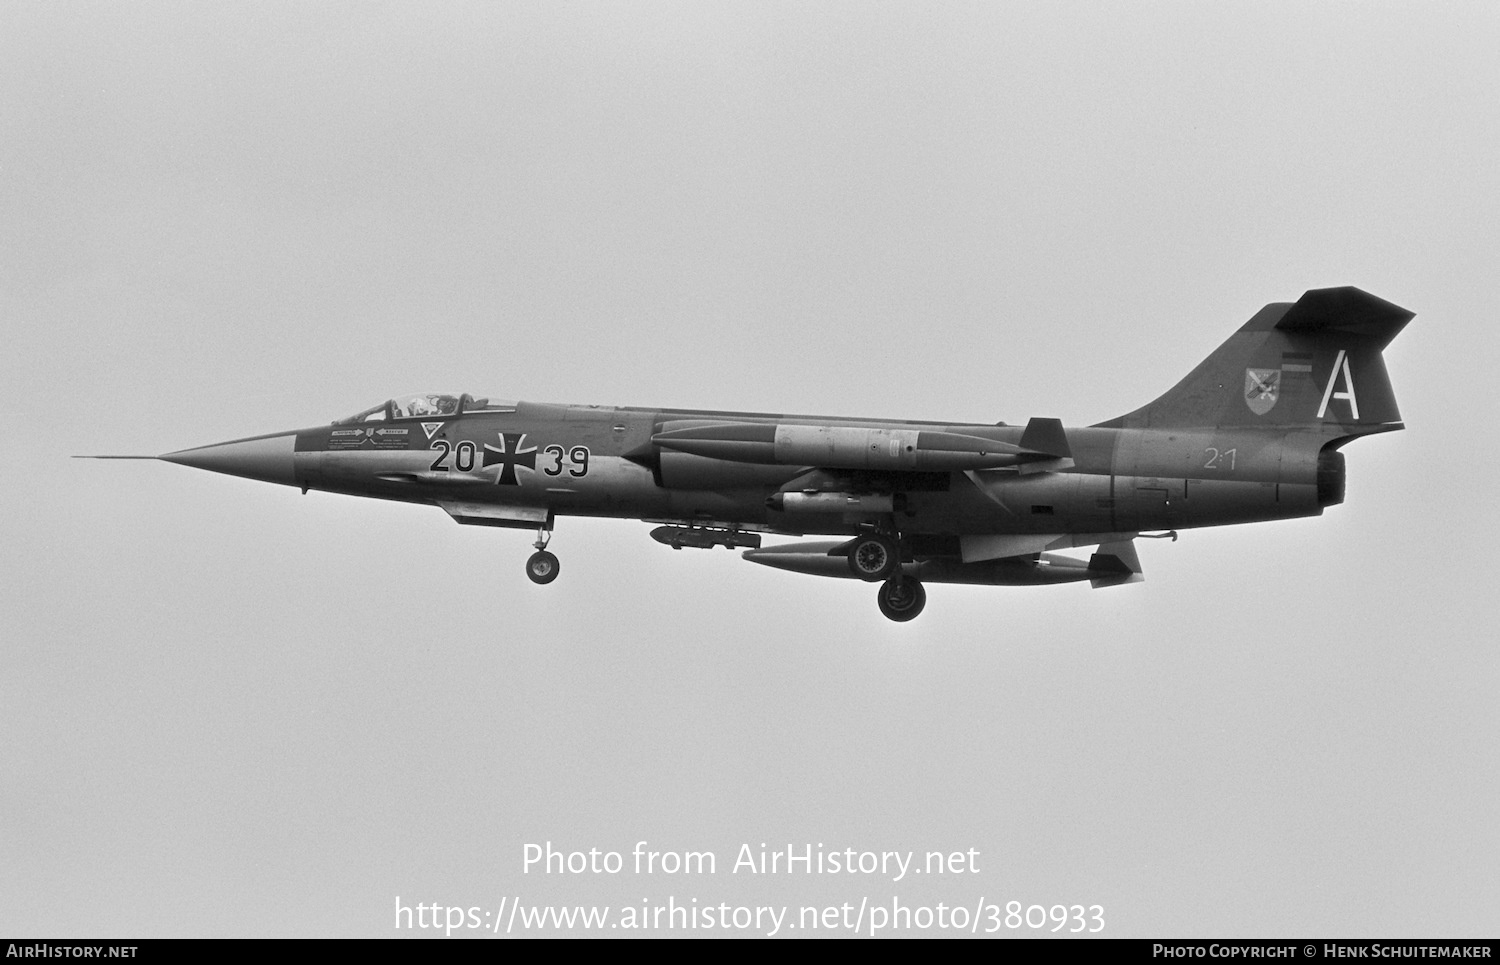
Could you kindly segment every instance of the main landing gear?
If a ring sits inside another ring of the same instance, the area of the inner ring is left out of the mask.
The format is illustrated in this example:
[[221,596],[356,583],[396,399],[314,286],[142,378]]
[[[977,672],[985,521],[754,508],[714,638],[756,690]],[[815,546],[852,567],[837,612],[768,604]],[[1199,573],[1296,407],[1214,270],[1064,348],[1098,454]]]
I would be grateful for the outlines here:
[[526,565],[527,576],[536,584],[547,584],[555,580],[559,573],[560,565],[557,557],[545,549],[550,541],[551,531],[545,527],[538,530],[538,537],[534,545],[537,551],[528,558]]
[[868,582],[875,582],[886,579],[898,570],[900,565],[900,552],[895,540],[881,533],[869,532],[857,537],[848,550],[848,566],[853,575]]
[[903,573],[901,569],[901,553],[898,538],[881,531],[866,531],[856,538],[848,550],[848,566],[853,575],[868,582],[883,581],[877,597],[880,610],[887,618],[897,622],[905,622],[915,618],[922,611],[926,601],[926,591],[918,580]]
[[920,582],[914,578],[899,574],[883,583],[878,593],[878,603],[882,614],[892,621],[901,622],[910,621],[920,614],[926,603],[926,591]]

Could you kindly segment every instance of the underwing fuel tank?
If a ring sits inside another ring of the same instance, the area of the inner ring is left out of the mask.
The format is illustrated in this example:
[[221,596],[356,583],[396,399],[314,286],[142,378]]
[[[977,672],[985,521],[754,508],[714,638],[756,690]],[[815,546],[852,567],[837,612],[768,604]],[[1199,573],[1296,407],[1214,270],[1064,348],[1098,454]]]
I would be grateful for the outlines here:
[[834,492],[784,492],[773,493],[766,500],[767,507],[776,511],[792,513],[889,513],[906,510],[905,494],[861,494]]
[[1057,458],[1058,453],[1035,451],[1022,446],[980,436],[948,432],[907,429],[756,423],[728,423],[675,427],[669,421],[652,438],[652,442],[663,449],[733,462],[852,469],[922,471],[957,471],[1008,467]]
[[[1142,581],[1141,568],[1132,541],[1103,544],[1087,562],[1056,553],[1045,553],[968,563],[950,559],[934,559],[902,563],[903,574],[923,582],[992,585],[1038,585],[1090,581],[1095,588]],[[743,558],[766,566],[804,574],[854,579],[845,557],[836,553],[848,545],[848,541],[805,541],[745,551]]]

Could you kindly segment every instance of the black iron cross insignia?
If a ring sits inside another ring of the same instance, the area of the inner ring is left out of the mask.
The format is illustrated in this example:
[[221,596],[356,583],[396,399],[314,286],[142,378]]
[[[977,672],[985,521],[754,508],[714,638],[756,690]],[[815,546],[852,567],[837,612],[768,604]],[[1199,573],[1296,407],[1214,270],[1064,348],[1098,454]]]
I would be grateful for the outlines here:
[[523,451],[519,449],[525,438],[525,433],[500,433],[501,447],[484,444],[483,469],[498,463],[502,464],[502,469],[496,481],[499,485],[520,485],[515,469],[518,464],[534,471],[537,451],[535,445]]

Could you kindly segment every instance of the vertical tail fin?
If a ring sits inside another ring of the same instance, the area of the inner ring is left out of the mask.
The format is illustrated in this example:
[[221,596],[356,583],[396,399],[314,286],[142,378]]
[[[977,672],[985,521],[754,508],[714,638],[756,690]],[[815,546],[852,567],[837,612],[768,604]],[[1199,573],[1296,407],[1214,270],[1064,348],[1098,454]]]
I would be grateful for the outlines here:
[[1400,428],[1401,419],[1381,353],[1415,314],[1353,287],[1309,290],[1295,303],[1274,303],[1266,306],[1172,389],[1148,405],[1099,425],[1110,428],[1196,428],[1221,426],[1308,429],[1334,436],[1349,436]]

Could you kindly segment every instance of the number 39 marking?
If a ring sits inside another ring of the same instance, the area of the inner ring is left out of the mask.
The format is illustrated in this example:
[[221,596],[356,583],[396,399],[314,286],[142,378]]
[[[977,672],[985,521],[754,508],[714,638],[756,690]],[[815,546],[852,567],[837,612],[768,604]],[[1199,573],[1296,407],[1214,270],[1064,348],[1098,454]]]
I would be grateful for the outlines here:
[[[572,467],[568,471],[569,475],[576,478],[580,478],[588,474],[590,450],[583,446],[576,446],[567,452],[568,459]],[[558,476],[563,472],[564,448],[555,444],[547,447],[542,451],[553,459],[553,465],[549,467],[543,467],[543,472],[550,476]]]

